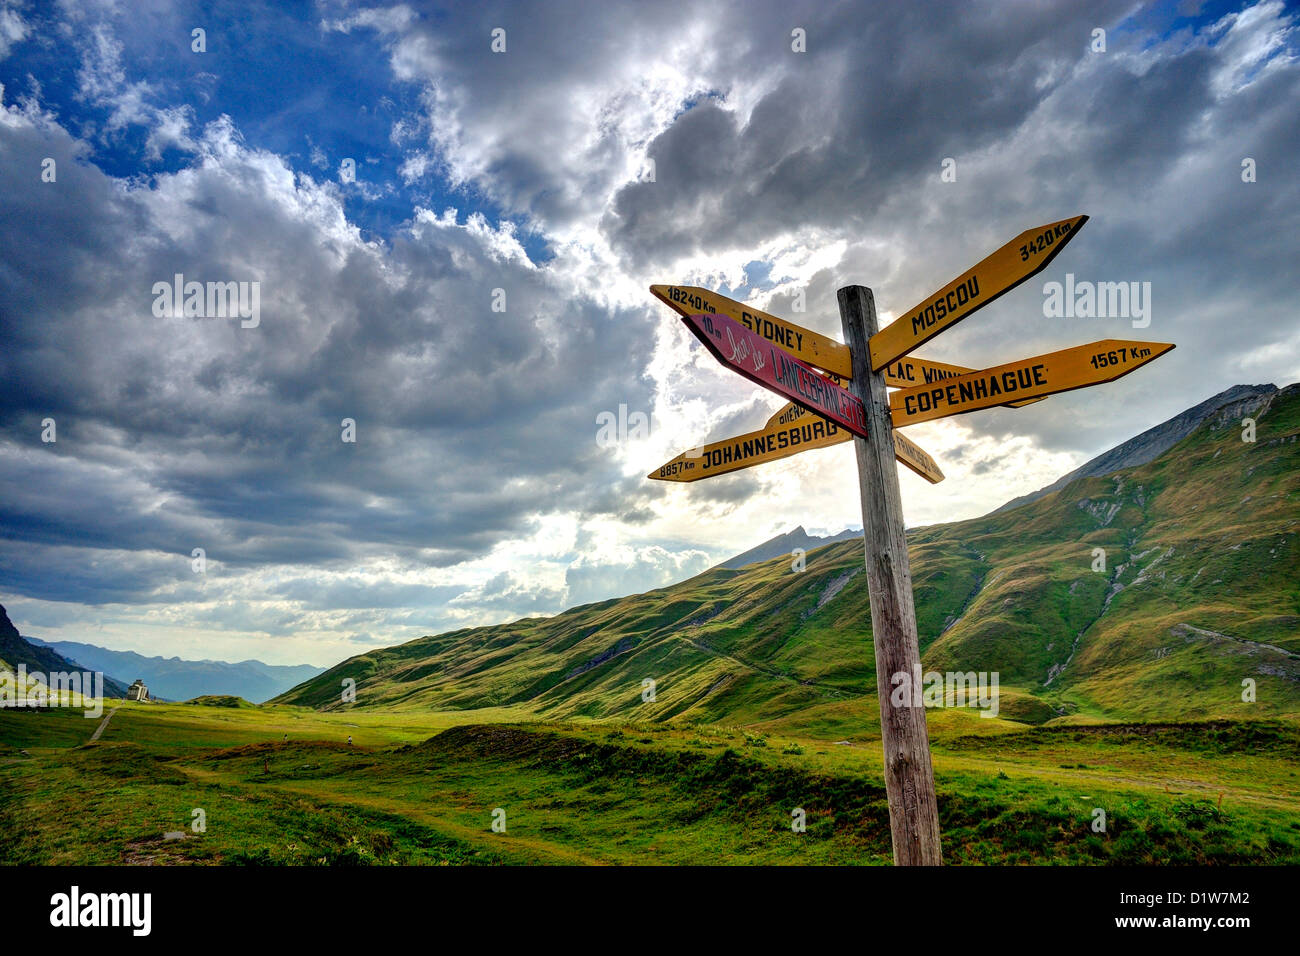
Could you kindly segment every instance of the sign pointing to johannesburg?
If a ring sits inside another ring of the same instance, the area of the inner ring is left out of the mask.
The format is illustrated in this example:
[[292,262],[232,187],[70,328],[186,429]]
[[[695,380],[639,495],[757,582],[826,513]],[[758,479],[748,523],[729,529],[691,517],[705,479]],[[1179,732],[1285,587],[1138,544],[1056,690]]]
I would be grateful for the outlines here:
[[961,414],[1006,403],[1007,397],[1024,398],[1039,397],[1112,381],[1152,361],[1174,348],[1174,344],[1104,340],[967,374],[935,384],[896,391],[890,395],[891,418],[895,427]]
[[771,390],[862,437],[866,437],[866,415],[863,403],[845,389],[784,350],[745,328],[740,322],[722,314],[697,314],[682,318],[688,327],[722,363],[755,383]]
[[689,482],[725,474],[788,457],[811,449],[827,447],[852,440],[852,434],[835,423],[816,416],[791,402],[761,429],[703,446],[679,455],[647,476],[652,479]]
[[[804,451],[843,443],[852,439],[852,433],[790,402],[771,417],[762,429],[717,442],[680,454],[647,476],[652,479],[680,482],[689,482],[730,473],[757,465],[789,457]],[[932,458],[912,442],[894,432],[896,459],[931,483],[942,481],[944,476]]]
[[1087,221],[1088,216],[1077,216],[1025,231],[908,311],[869,339],[870,364],[873,371],[878,371],[1044,269]]

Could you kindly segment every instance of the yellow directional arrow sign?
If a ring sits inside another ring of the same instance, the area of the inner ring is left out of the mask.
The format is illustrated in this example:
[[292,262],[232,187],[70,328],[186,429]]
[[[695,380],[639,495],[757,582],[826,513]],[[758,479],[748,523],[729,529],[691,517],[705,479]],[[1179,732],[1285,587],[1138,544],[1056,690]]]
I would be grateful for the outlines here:
[[944,480],[944,475],[933,458],[896,430],[892,430],[892,435],[896,460],[903,464],[915,473],[932,484],[936,484]]
[[[922,359],[912,356],[908,356],[890,363],[883,371],[886,385],[895,388],[907,388],[922,384],[927,384],[975,371],[973,368]],[[1042,400],[1033,399],[1023,402],[1007,403],[1014,407]]]
[[849,348],[840,342],[714,292],[699,287],[667,285],[651,285],[650,292],[684,317],[702,313],[712,313],[728,316],[769,342],[778,345],[788,353],[805,362],[842,378],[848,378],[852,372]]
[[871,368],[876,371],[907,354],[936,335],[1044,269],[1087,220],[1088,216],[1077,216],[1025,231],[871,337],[869,343]]
[[653,479],[688,482],[724,474],[787,457],[810,449],[826,447],[850,440],[854,436],[844,428],[823,418],[806,413],[801,407],[792,405],[795,414],[783,422],[770,421],[763,429],[709,444],[677,456],[647,476]]
[[[800,452],[847,442],[854,436],[845,429],[792,403],[772,416],[763,429],[701,447],[679,455],[649,475],[649,478],[680,482],[689,482],[724,474],[791,456]],[[942,482],[944,475],[930,456],[898,432],[893,432],[897,460],[931,483]]]
[[[703,311],[729,316],[767,340],[779,345],[792,355],[824,371],[837,383],[850,377],[850,354],[847,346],[832,339],[711,291],[691,286],[654,285],[649,288],[653,294],[684,317]],[[906,388],[951,377],[976,370],[967,367],[907,356],[889,364],[883,373],[888,387]]]
[[963,375],[934,384],[896,391],[889,396],[893,426],[899,427],[1004,404],[1010,399],[1020,400],[1039,397],[1112,381],[1174,349],[1174,344],[1112,340],[1067,349]]
[[[898,431],[893,432],[896,459],[923,478],[936,484],[945,478],[934,459],[914,443],[907,439]],[[764,429],[769,429],[805,418],[817,419],[821,417],[792,402],[780,408],[768,421]],[[838,437],[828,444],[847,441],[852,435]]]

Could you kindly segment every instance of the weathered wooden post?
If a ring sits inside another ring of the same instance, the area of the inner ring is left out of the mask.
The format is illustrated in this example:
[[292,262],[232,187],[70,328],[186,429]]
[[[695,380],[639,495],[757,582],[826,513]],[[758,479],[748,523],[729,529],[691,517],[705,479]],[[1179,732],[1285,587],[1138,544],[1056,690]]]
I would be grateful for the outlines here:
[[[924,706],[915,706],[910,686],[920,674],[919,641],[895,456],[890,405],[884,374],[871,371],[868,341],[878,330],[873,293],[864,286],[847,286],[837,291],[844,338],[852,356],[852,378],[846,386],[866,407],[868,438],[854,437],[859,477],[864,531],[867,586],[869,590],[887,794],[895,865],[942,865],[936,795]],[[891,703],[894,675],[906,675],[909,691],[902,707]]]

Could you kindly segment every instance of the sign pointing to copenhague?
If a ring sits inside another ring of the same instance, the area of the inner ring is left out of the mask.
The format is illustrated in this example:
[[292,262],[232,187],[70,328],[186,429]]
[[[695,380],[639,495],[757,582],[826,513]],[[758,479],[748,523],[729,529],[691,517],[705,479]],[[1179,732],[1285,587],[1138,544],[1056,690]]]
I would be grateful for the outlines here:
[[1009,398],[1020,399],[1039,397],[1112,381],[1152,361],[1174,348],[1174,344],[1104,340],[963,375],[934,384],[896,391],[890,395],[891,418],[895,427],[903,426],[1006,404]]
[[[854,436],[848,430],[822,418],[793,403],[789,403],[770,418],[762,429],[717,442],[680,454],[647,476],[652,479],[680,482],[689,482],[725,474],[788,457],[805,451],[848,442]],[[931,483],[942,481],[944,475],[930,456],[896,431],[894,435],[896,459]]]
[[862,437],[866,437],[866,414],[863,404],[846,389],[819,373],[816,369],[746,328],[738,321],[722,314],[696,314],[682,318],[688,327],[722,363],[755,383],[771,390]]
[[873,370],[878,371],[898,359],[1044,269],[1087,221],[1088,216],[1077,216],[1025,231],[869,338],[870,363]]

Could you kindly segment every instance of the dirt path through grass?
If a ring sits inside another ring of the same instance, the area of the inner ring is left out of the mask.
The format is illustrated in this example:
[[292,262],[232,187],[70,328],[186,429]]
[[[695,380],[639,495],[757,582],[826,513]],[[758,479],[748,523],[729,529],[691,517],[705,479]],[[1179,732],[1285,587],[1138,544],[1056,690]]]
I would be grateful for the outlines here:
[[107,727],[110,721],[121,705],[118,705],[111,710],[106,714],[89,739],[89,742],[94,742],[98,740]]

